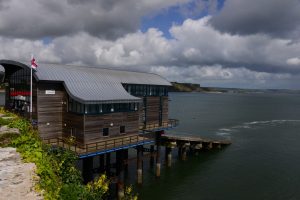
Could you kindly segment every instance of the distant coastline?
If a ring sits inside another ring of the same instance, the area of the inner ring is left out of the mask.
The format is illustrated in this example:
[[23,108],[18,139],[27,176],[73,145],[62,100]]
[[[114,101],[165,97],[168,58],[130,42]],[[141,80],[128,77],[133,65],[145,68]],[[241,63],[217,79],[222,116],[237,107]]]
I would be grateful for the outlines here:
[[231,88],[211,87],[204,87],[200,86],[200,84],[187,83],[171,82],[172,84],[171,88],[168,90],[171,92],[194,92],[213,93],[277,93],[296,94],[300,94],[300,90],[280,89],[251,89]]

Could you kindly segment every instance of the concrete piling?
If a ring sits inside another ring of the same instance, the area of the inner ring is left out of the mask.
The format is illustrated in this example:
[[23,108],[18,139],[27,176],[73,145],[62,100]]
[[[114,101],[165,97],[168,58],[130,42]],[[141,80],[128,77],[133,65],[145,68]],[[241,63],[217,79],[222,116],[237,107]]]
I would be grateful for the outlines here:
[[142,184],[143,175],[142,164],[143,166],[142,160],[143,146],[138,146],[137,151],[137,182],[138,184]]
[[166,161],[167,167],[171,167],[172,163],[172,148],[168,147],[166,147]]
[[83,167],[82,171],[83,171],[82,173],[84,181],[84,183],[87,183],[93,180],[93,157],[89,157],[82,159],[82,169]]

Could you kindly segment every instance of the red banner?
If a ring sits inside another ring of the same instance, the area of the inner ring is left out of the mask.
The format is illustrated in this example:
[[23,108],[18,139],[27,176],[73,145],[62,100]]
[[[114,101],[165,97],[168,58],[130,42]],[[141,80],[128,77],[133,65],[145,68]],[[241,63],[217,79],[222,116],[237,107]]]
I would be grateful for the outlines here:
[[10,94],[10,96],[30,96],[30,91],[11,91]]

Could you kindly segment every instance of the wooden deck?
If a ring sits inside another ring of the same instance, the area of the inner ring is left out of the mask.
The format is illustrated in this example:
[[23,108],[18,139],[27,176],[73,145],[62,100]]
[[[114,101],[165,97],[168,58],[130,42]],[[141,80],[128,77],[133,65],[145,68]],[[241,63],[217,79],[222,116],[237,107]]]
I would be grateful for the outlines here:
[[193,147],[197,149],[201,149],[203,148],[207,149],[211,149],[214,147],[220,148],[231,144],[231,141],[227,140],[221,140],[205,139],[201,137],[196,136],[176,135],[163,135],[161,139],[162,139],[162,143],[166,146],[175,147],[180,147],[189,146]]
[[132,147],[139,146],[137,145],[149,144],[154,142],[154,137],[153,133],[147,133],[147,134],[125,135],[112,138],[105,139],[86,144],[85,145],[73,143],[69,141],[65,138],[57,138],[43,139],[43,142],[47,144],[64,148],[75,152],[81,158],[82,158],[93,155],[98,155],[118,150],[122,149],[126,149]]

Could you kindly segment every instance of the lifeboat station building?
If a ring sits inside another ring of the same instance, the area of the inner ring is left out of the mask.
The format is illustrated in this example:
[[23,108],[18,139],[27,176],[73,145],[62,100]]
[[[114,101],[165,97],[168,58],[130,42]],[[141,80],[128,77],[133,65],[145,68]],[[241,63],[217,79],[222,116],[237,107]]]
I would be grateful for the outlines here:
[[[177,125],[177,120],[168,119],[168,87],[172,85],[164,78],[156,74],[105,69],[91,67],[54,64],[45,64],[39,63],[37,70],[33,72],[32,91],[32,114],[29,108],[30,103],[31,67],[27,64],[11,60],[0,60],[0,64],[5,70],[5,108],[17,112],[31,119],[36,126],[41,137],[46,143],[62,146],[67,146],[82,158],[99,155],[132,147],[137,147],[146,144],[154,143],[158,134]],[[74,139],[70,146],[70,138]]]

